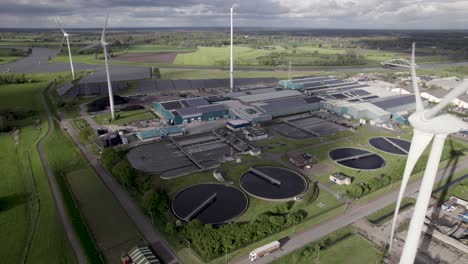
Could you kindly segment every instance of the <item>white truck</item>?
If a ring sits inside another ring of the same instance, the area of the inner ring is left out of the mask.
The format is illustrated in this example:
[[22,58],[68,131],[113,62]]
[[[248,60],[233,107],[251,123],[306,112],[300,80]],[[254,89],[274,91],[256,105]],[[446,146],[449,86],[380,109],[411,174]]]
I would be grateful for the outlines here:
[[250,251],[249,257],[250,261],[254,261],[259,258],[269,254],[279,249],[280,249],[280,245],[279,241],[274,241],[272,242],[267,244],[256,249],[254,249],[251,253]]

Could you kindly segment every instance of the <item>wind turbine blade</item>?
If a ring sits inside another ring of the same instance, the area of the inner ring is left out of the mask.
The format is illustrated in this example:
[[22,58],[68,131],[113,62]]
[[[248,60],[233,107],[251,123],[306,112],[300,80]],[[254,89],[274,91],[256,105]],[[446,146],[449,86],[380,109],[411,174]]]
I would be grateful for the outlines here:
[[101,43],[94,43],[94,44],[87,46],[78,50],[78,52],[79,52],[93,48],[101,45]]
[[446,94],[438,104],[431,109],[424,113],[424,118],[429,119],[434,117],[442,110],[448,105],[452,102],[451,101],[459,96],[463,95],[468,89],[468,81],[464,79],[464,82],[459,86],[453,89],[447,94]]
[[434,184],[436,179],[437,172],[442,154],[445,140],[447,136],[446,134],[437,134],[432,145],[429,157],[426,166],[416,202],[413,212],[401,257],[400,260],[400,264],[414,263],[415,258],[418,250],[419,241],[421,236],[421,232],[423,227]]
[[397,219],[399,211],[406,187],[415,165],[424,151],[427,147],[431,141],[434,135],[420,131],[415,128],[411,144],[411,146],[408,155],[406,164],[403,175],[399,193],[393,219],[392,224],[389,243],[389,251],[391,250],[393,241],[394,233],[396,226]]
[[65,38],[66,38],[64,34],[60,47],[60,52],[62,52],[64,43],[65,42]]
[[424,111],[424,108],[421,97],[418,83],[416,73],[415,53],[415,48],[416,44],[413,42],[412,46],[412,50],[411,71],[413,88],[415,95],[416,106],[416,110],[417,112],[421,112]]
[[55,21],[57,25],[60,29],[64,35],[67,33],[65,32],[61,23],[59,19],[57,18],[56,17]]
[[103,29],[101,37],[101,42],[105,42],[105,33],[108,21],[109,15],[109,13],[106,17],[105,23]]

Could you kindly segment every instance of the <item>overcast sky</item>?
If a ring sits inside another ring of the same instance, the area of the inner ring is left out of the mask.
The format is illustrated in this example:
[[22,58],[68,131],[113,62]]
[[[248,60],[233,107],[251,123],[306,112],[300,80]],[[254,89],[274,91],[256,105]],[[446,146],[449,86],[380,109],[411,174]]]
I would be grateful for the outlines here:
[[229,26],[229,8],[232,4],[236,4],[236,15],[235,25],[240,26],[271,27],[339,28],[394,29],[468,29],[468,1],[446,0],[238,0],[234,1],[214,0],[0,0],[0,27],[54,27],[53,17],[60,17],[65,27],[100,27],[107,12],[111,15],[109,22],[110,27],[178,27]]

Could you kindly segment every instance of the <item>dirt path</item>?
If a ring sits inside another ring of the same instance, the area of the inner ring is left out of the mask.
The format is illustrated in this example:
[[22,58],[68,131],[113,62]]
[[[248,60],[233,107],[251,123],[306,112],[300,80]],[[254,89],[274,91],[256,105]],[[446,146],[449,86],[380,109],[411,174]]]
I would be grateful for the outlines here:
[[87,259],[82,248],[78,237],[71,223],[71,220],[66,212],[65,206],[57,183],[54,175],[48,164],[43,151],[43,143],[46,138],[52,134],[54,128],[52,115],[43,93],[41,91],[40,95],[42,103],[44,107],[45,112],[47,116],[47,121],[48,125],[47,132],[39,141],[37,145],[37,149],[42,165],[47,176],[51,191],[56,205],[58,210],[59,215],[68,239],[73,249],[76,258],[79,263],[87,263]]

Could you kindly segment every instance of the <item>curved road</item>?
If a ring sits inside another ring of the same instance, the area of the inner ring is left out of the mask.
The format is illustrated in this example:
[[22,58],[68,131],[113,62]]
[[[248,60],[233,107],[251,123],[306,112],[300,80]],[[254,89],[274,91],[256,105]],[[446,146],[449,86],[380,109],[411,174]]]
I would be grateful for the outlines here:
[[71,220],[66,212],[65,208],[59,188],[54,175],[48,164],[43,151],[43,143],[46,138],[50,136],[54,129],[53,124],[52,115],[46,101],[43,93],[41,91],[40,95],[42,103],[44,107],[45,112],[47,116],[48,127],[47,132],[39,141],[36,147],[43,167],[48,179],[53,198],[57,207],[61,221],[68,239],[71,245],[78,263],[82,264],[87,263],[87,259],[81,246],[81,244],[75,231],[71,223]]

